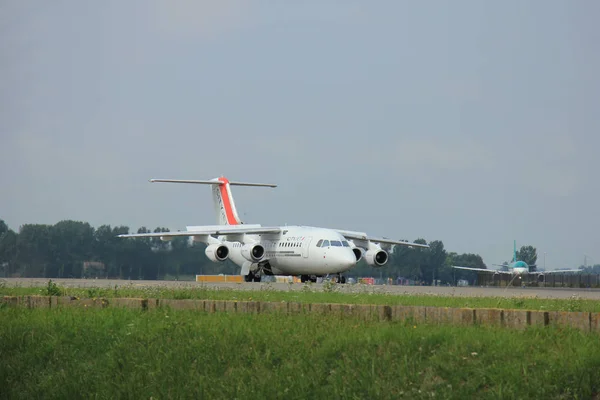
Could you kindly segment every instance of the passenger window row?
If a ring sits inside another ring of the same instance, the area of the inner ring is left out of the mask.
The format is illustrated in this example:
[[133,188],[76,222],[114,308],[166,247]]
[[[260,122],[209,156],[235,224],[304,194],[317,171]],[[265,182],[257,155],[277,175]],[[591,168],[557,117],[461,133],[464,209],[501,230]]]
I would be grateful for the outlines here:
[[[278,242],[280,243],[272,242],[267,242],[267,247],[302,247],[302,242]],[[236,242],[232,243],[233,248],[234,247],[241,247],[244,245],[243,244],[239,242]]]
[[[267,242],[266,246],[269,247],[302,247],[302,242],[278,242],[280,243],[274,242]],[[238,242],[233,242],[232,245],[234,247],[242,247],[243,245],[242,243]]]
[[300,242],[279,242],[279,247],[301,247],[302,243]]

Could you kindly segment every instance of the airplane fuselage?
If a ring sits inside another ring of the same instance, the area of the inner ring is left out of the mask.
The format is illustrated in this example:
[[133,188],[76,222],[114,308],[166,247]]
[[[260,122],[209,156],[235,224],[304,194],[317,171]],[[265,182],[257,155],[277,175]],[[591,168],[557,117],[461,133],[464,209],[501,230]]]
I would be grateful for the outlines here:
[[[245,241],[253,241],[262,245],[265,250],[265,258],[273,274],[306,275],[312,275],[335,274],[345,272],[356,265],[357,260],[350,243],[340,234],[333,230],[322,228],[298,226],[282,227],[282,232],[278,234],[246,235]],[[250,263],[246,258],[242,256],[241,249],[244,244],[240,241],[229,241],[224,237],[219,239],[229,248],[229,257],[233,262],[241,267],[248,263],[252,264],[253,269],[257,267],[259,263]]]
[[509,267],[509,269],[512,273],[516,275],[520,275],[529,274],[529,266],[523,261],[513,261]]
[[513,268],[512,270],[513,274],[519,275],[528,274],[529,272],[530,271],[526,268]]

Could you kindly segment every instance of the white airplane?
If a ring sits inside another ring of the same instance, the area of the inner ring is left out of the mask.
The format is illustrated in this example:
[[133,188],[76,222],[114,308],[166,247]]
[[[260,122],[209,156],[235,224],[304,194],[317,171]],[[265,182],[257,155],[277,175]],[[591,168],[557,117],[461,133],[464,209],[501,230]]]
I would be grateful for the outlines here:
[[542,276],[546,274],[569,272],[582,272],[578,269],[571,269],[547,271],[530,271],[530,267],[534,267],[536,265],[528,265],[525,261],[517,261],[516,240],[514,241],[513,260],[510,264],[506,265],[492,264],[498,266],[504,266],[508,267],[508,270],[498,270],[477,268],[458,266],[451,266],[452,268],[475,271],[485,272],[489,273],[510,275],[516,277],[520,277],[527,274],[532,275]]
[[155,233],[123,234],[118,237],[158,237],[164,241],[169,241],[178,236],[192,237],[193,241],[207,244],[205,254],[212,262],[222,262],[229,259],[242,268],[240,274],[245,276],[245,282],[260,281],[262,275],[301,275],[301,282],[314,281],[318,277],[330,274],[337,274],[339,283],[345,283],[345,278],[341,274],[355,266],[362,257],[370,266],[381,267],[388,262],[388,252],[396,245],[426,248],[430,246],[411,242],[369,237],[366,233],[304,226],[287,226],[265,227],[258,224],[243,224],[238,216],[231,192],[230,186],[277,187],[273,184],[230,182],[225,176],[210,180],[193,180],[151,179],[150,182],[160,182],[202,184],[211,185],[218,225],[204,226],[187,226],[185,231]]

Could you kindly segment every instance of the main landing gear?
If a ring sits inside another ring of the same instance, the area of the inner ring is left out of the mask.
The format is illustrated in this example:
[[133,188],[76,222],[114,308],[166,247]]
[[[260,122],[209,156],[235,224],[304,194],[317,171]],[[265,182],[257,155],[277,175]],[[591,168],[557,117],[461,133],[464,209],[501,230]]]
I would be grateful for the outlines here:
[[251,271],[249,274],[244,276],[245,283],[246,282],[261,282],[261,276],[259,275],[253,274],[255,273]]
[[[301,275],[301,282],[303,283],[310,282],[308,281],[315,283],[317,282],[317,276],[313,275]],[[346,277],[340,274],[338,274],[332,278],[333,281],[337,283],[344,284],[346,283]]]
[[313,275],[301,275],[301,281],[302,283],[311,282],[316,283],[317,279],[317,277]]

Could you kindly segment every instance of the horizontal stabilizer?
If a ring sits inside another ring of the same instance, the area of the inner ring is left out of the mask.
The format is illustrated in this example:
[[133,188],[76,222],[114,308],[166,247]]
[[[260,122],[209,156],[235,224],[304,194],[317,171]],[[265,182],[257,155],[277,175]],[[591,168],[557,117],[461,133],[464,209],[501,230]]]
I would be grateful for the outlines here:
[[227,182],[216,180],[187,180],[165,179],[150,179],[150,182],[154,183],[158,182],[169,183],[179,183],[196,184],[219,185],[223,185],[227,183],[233,186],[244,186],[267,187],[278,187],[274,184],[258,183],[236,182],[231,181]]
[[264,228],[259,224],[244,224],[242,225],[210,225],[190,226],[186,226],[186,231],[217,231],[222,232],[234,230],[234,231],[242,229],[248,230],[246,229]]

